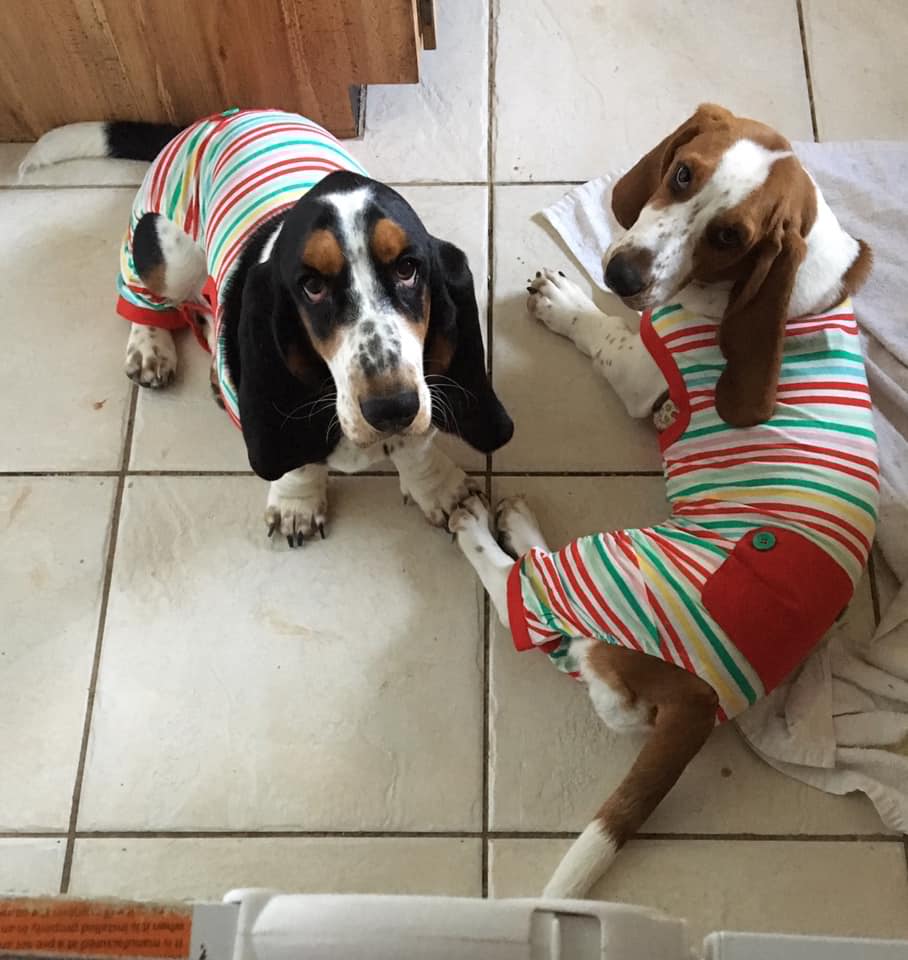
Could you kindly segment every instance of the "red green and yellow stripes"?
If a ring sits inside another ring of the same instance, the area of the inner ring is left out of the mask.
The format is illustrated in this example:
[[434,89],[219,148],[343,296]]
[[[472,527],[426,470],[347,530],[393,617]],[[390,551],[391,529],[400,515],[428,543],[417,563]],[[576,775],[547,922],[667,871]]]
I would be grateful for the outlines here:
[[733,428],[719,419],[714,402],[716,384],[725,364],[717,343],[718,325],[673,305],[644,318],[644,338],[667,379],[680,418],[661,437],[671,519],[655,527],[597,534],[579,539],[557,553],[531,552],[513,568],[509,586],[510,623],[518,648],[543,647],[560,669],[576,676],[578,666],[571,654],[572,639],[596,639],[641,650],[702,676],[719,693],[721,719],[734,716],[767,691],[759,675],[702,603],[703,589],[745,537],[762,528],[793,532],[819,546],[856,583],[865,567],[875,527],[879,482],[871,408],[855,321],[848,303],[826,313],[788,323],[776,413],[766,423],[747,429]]
[[[217,342],[215,362],[228,415],[240,425],[236,392],[226,362],[223,337],[220,328],[223,291],[247,241],[260,225],[294,205],[307,191],[333,170],[365,171],[330,133],[301,116],[277,111],[229,111],[203,120],[185,129],[167,145],[149,169],[134,202],[130,226],[121,251],[121,268],[118,280],[119,312],[132,321],[170,327],[192,324],[192,310],[213,311]],[[136,274],[132,254],[132,235],[138,220],[149,211],[164,215],[204,248],[210,281],[206,289],[208,296],[196,304],[184,305],[165,301],[146,290]]]

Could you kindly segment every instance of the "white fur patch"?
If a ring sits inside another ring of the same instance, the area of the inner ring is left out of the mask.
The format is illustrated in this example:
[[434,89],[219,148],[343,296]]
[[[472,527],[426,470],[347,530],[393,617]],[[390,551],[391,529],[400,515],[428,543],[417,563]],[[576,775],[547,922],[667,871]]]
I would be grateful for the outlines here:
[[268,238],[263,246],[258,262],[261,263],[266,262],[270,257],[276,242],[281,232],[283,225],[281,222]]
[[790,316],[798,316],[810,313],[830,305],[839,294],[842,277],[859,254],[859,243],[842,229],[815,182],[817,210],[816,219],[807,238],[807,250],[805,258],[798,271],[789,309]]
[[270,484],[264,520],[271,530],[278,532],[298,544],[313,536],[323,528],[327,518],[327,467],[323,464],[310,464],[289,472]]
[[590,650],[601,641],[587,640],[573,640],[571,646],[571,654],[576,655],[580,668],[581,679],[585,682],[590,699],[597,714],[608,727],[616,732],[638,732],[649,728],[651,711],[650,706],[639,699],[633,706],[628,706],[624,692],[616,692],[591,666],[588,659]]
[[108,147],[104,122],[80,122],[59,127],[45,133],[30,149],[18,168],[20,177],[35,169],[67,160],[86,158],[103,158],[108,156]]
[[508,627],[507,580],[515,562],[498,545],[490,531],[488,512],[484,502],[477,496],[471,496],[449,516],[448,528],[456,535],[458,546],[478,576],[490,599],[503,626]]
[[623,403],[629,415],[636,419],[650,416],[654,405],[667,388],[665,378],[637,333],[631,332],[621,318],[607,315],[571,280],[552,270],[544,269],[532,282],[528,305],[530,313],[545,324],[550,330],[572,340],[581,352],[591,357],[595,368],[604,376]]
[[161,388],[167,386],[175,377],[177,366],[177,353],[171,331],[147,325],[131,323],[126,353],[125,370],[128,377],[144,387]]
[[463,470],[447,457],[435,444],[435,430],[424,436],[395,438],[388,442],[389,455],[399,474],[401,492],[405,499],[410,498],[418,505],[429,522],[436,526],[445,526],[449,516],[459,504],[480,486],[479,482],[467,477]]
[[593,821],[584,830],[569,849],[559,864],[542,895],[547,899],[582,899],[611,864],[617,852],[617,845],[604,829],[599,821]]
[[496,526],[503,544],[515,558],[522,557],[532,549],[549,550],[536,518],[522,496],[514,496],[502,500],[496,509]]
[[198,299],[207,278],[207,263],[204,249],[181,229],[163,216],[158,216],[154,222],[159,246],[163,257],[165,268],[164,274],[165,288],[162,292],[170,300],[177,304]]
[[376,432],[363,418],[359,405],[359,398],[351,389],[351,384],[360,381],[359,360],[363,348],[377,337],[382,351],[389,347],[399,354],[398,375],[403,383],[411,384],[419,395],[420,411],[405,433],[424,434],[431,425],[431,397],[423,376],[423,346],[412,325],[389,300],[376,274],[370,254],[365,215],[370,197],[369,187],[328,195],[323,199],[337,210],[340,233],[346,249],[350,274],[349,294],[356,312],[356,322],[344,336],[341,344],[328,363],[337,388],[337,407],[339,422],[344,433],[358,444],[367,444],[377,439]]

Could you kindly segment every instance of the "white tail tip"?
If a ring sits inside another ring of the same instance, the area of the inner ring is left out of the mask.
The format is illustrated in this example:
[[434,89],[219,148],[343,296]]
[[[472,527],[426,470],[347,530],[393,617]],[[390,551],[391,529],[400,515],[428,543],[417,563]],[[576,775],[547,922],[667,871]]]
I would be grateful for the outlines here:
[[70,124],[48,131],[32,146],[19,166],[20,181],[29,171],[67,160],[86,158],[103,158],[108,156],[108,147],[106,133],[106,124],[102,122],[83,122]]
[[610,866],[616,855],[618,848],[615,842],[597,819],[589,824],[575,841],[562,859],[542,894],[545,898],[560,899],[579,899],[584,897]]

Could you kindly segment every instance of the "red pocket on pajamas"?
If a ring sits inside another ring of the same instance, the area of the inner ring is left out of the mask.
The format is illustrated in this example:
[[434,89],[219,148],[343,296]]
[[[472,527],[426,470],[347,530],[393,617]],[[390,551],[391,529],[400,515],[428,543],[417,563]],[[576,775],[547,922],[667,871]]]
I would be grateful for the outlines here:
[[853,593],[851,580],[841,567],[817,545],[798,533],[774,527],[763,527],[746,535],[706,583],[702,595],[704,606],[760,677],[768,692],[778,685],[806,658],[848,603]]

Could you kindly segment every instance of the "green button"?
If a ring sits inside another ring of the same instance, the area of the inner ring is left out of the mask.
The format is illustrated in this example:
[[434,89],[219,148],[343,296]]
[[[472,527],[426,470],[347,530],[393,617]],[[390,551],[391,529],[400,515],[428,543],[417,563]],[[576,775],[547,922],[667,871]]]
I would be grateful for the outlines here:
[[768,531],[760,531],[754,535],[752,542],[755,549],[762,551],[767,551],[772,549],[776,543],[776,538],[774,534]]
[[226,110],[222,112],[221,116],[228,117],[238,113],[240,108],[234,107]]

